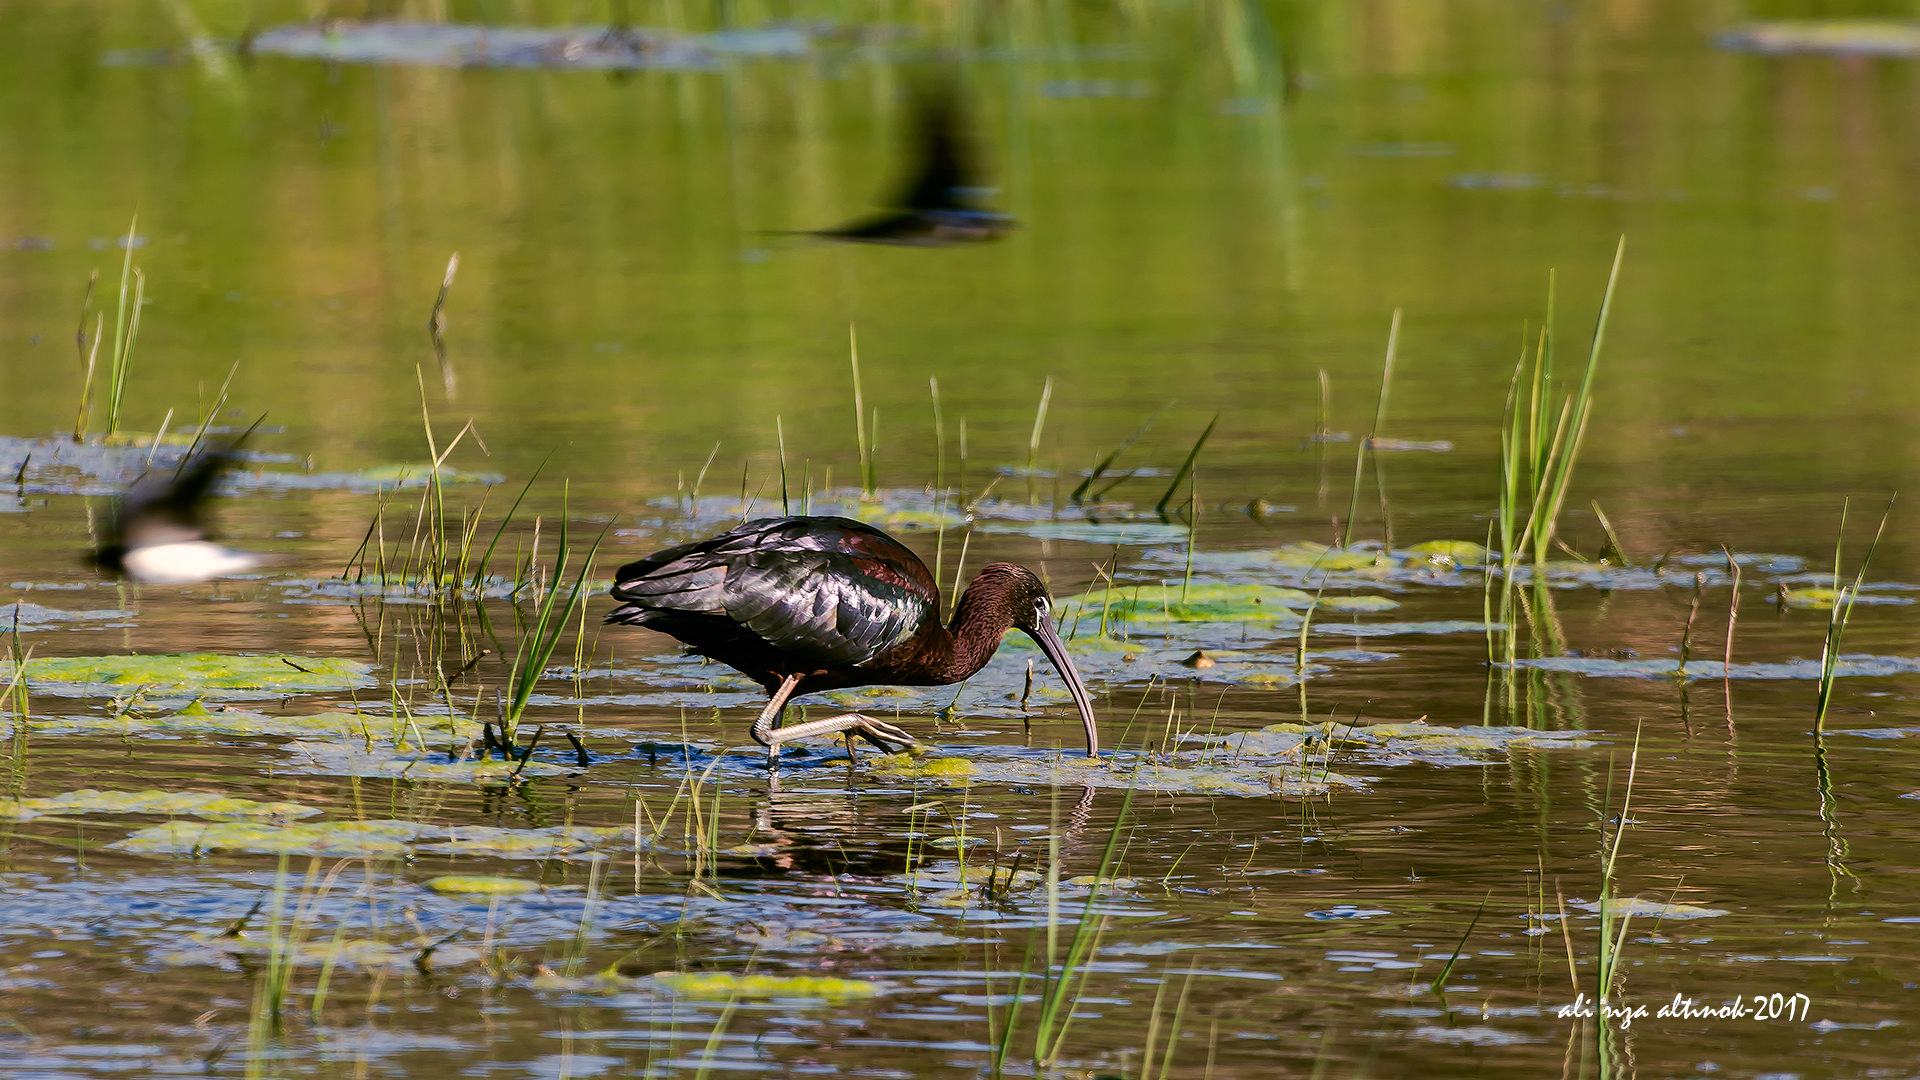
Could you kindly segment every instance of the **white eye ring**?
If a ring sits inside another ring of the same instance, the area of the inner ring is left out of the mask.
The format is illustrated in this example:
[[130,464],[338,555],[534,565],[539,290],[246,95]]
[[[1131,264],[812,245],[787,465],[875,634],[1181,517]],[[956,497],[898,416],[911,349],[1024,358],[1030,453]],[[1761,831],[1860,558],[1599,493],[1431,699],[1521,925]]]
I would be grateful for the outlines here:
[[1049,598],[1043,596],[1036,599],[1035,604],[1035,610],[1037,614],[1042,617],[1050,617],[1051,607]]

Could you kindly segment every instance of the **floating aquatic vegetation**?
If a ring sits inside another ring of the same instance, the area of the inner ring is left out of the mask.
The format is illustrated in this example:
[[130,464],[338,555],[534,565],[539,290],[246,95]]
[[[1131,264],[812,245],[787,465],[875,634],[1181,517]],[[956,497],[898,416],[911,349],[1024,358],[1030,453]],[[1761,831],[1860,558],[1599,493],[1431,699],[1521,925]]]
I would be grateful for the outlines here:
[[[1674,902],[1664,902],[1634,897],[1615,897],[1605,903],[1606,910],[1611,914],[1666,919],[1691,919],[1715,917],[1730,914],[1730,910],[1709,908]],[[1589,902],[1570,898],[1567,902],[1569,907],[1598,914],[1602,911],[1602,902]]]
[[[920,906],[938,908],[967,908],[1002,902],[1015,895],[1032,895],[1046,888],[1046,875],[1038,870],[1018,867],[1009,859],[992,863],[941,862],[892,876],[888,879],[914,894]],[[1085,895],[1087,889],[1063,883],[1063,895]]]
[[931,496],[923,490],[893,490],[877,492],[874,499],[865,498],[857,492],[841,490],[829,494],[815,493],[811,506],[812,514],[848,517],[886,530],[957,529],[966,525],[969,518],[954,505],[952,496]]
[[838,1001],[872,997],[885,991],[884,984],[874,981],[823,976],[737,975],[710,972],[664,973],[653,975],[653,984],[677,997],[700,1000],[773,999],[817,999]]
[[[0,630],[11,631],[16,624],[23,631],[47,629],[56,626],[66,629],[90,628],[101,629],[125,627],[135,624],[130,612],[114,609],[66,610],[49,608],[22,600],[0,606]],[[84,622],[84,627],[74,626]]]
[[369,713],[326,712],[308,715],[268,715],[220,705],[210,709],[197,700],[174,712],[117,711],[100,715],[35,716],[31,723],[35,732],[50,733],[282,735],[307,738],[330,736],[403,748],[415,746],[419,738],[436,739],[445,736],[448,742],[479,738],[482,725],[470,720],[436,715],[418,715],[411,722],[401,717]]
[[882,756],[868,761],[867,766],[873,774],[884,777],[906,779],[934,779],[959,783],[969,782],[976,771],[972,762],[962,758],[901,753]]
[[[798,926],[757,919],[742,922],[733,932],[733,939],[754,948],[756,952],[795,952],[816,956],[831,952],[859,951],[868,952],[883,949],[928,949],[960,944],[963,938],[923,927],[934,920],[918,913],[872,909],[861,912],[866,918],[810,919]],[[910,926],[887,925],[909,921]]]
[[[1840,593],[1830,586],[1816,586],[1792,588],[1782,582],[1775,595],[1776,601],[1789,609],[1801,610],[1830,611],[1840,599]],[[1911,596],[1889,595],[1889,590],[1910,588],[1906,586],[1881,584],[1876,591],[1867,585],[1857,592],[1850,587],[1844,591],[1849,602],[1864,605],[1910,605],[1917,601]],[[1821,578],[1830,582],[1830,576]]]
[[608,846],[630,849],[634,833],[629,829],[564,826],[519,830],[478,827],[442,827],[397,820],[346,820],[274,825],[245,822],[205,824],[174,821],[143,829],[107,846],[139,854],[200,856],[218,851],[334,857],[383,857],[408,858],[418,854],[470,855],[507,859],[541,859],[578,857]]
[[[482,784],[503,784],[515,777],[565,776],[574,769],[535,759],[509,762],[495,759],[450,760],[444,748],[411,752],[377,744],[370,748],[363,744],[296,741],[285,748],[299,759],[295,767],[317,773]],[[426,735],[432,739],[437,732],[429,728]]]
[[260,802],[250,799],[199,792],[167,792],[156,790],[136,792],[82,789],[50,797],[0,800],[0,819],[21,821],[48,815],[93,813],[122,814],[184,815],[210,819],[259,818],[286,819],[312,816],[324,812],[319,809],[289,802]]
[[1718,45],[1729,50],[1773,54],[1812,52],[1836,54],[1892,56],[1920,56],[1920,22],[1909,20],[1873,19],[1796,19],[1751,22],[1721,34],[1717,39]]
[[327,857],[368,856],[407,856],[414,840],[444,832],[418,823],[389,820],[339,821],[277,826],[247,822],[206,824],[173,821],[140,830],[106,846],[139,854],[199,856],[219,851],[240,851],[268,854],[313,855]]
[[[435,480],[433,467],[425,464],[398,464],[372,467],[352,472],[303,472],[263,470],[231,473],[216,491],[226,494],[243,494],[260,491],[301,490],[340,490],[363,493],[426,488]],[[496,485],[504,482],[505,477],[499,473],[461,470],[441,465],[437,477],[439,485]]]
[[[1822,666],[1818,659],[1769,663],[1736,663],[1730,666],[1719,660],[1691,660],[1683,668],[1676,659],[1613,659],[1593,657],[1549,657],[1516,660],[1513,667],[1573,673],[1596,677],[1688,679],[1821,679]],[[1836,677],[1875,677],[1920,672],[1920,658],[1855,654],[1839,657],[1834,673]]]
[[1406,549],[1405,557],[1443,566],[1483,566],[1489,563],[1492,554],[1488,548],[1476,542],[1459,540],[1436,540],[1416,544]]
[[1177,584],[1117,586],[1111,590],[1096,591],[1058,601],[1064,621],[1099,626],[1103,617],[1110,630],[1115,622],[1149,625],[1190,622],[1225,622],[1298,627],[1300,619],[1294,610],[1313,607],[1313,595],[1301,590],[1269,585],[1195,585],[1183,590]]
[[[1318,751],[1363,753],[1385,765],[1420,763],[1439,765],[1484,764],[1489,756],[1517,749],[1542,750],[1583,748],[1596,745],[1581,732],[1492,726],[1451,727],[1414,721],[1347,725],[1332,721],[1312,724],[1281,723],[1257,730],[1204,739],[1228,750],[1231,760],[1246,755],[1261,757],[1299,757]],[[1218,758],[1222,750],[1205,751]]]
[[538,890],[539,886],[536,882],[523,879],[492,876],[471,876],[449,875],[432,878],[423,883],[424,887],[435,892],[447,895],[496,897],[522,894]]
[[806,56],[813,47],[809,30],[800,24],[696,34],[624,27],[511,27],[418,22],[329,20],[271,28],[256,35],[251,45],[253,52],[335,63],[468,67],[705,70],[716,68],[727,56]]
[[1204,754],[1184,750],[1149,756],[1115,754],[1104,758],[1015,756],[1000,753],[973,759],[972,783],[1043,787],[1088,787],[1208,795],[1301,797],[1310,794],[1323,794],[1337,785],[1358,789],[1367,781],[1327,770],[1265,759],[1267,755],[1245,754],[1238,757],[1215,750]]
[[811,1000],[835,1002],[868,998],[885,992],[891,987],[881,981],[824,976],[756,974],[738,975],[716,972],[660,972],[649,975],[627,974],[615,967],[582,976],[567,976],[547,971],[526,981],[531,989],[543,991],[608,993],[649,989],[677,998],[702,1001],[769,1000]]
[[515,829],[479,826],[448,827],[446,839],[419,844],[415,849],[419,852],[515,859],[541,859],[586,853],[633,836],[632,829],[612,827],[554,826],[536,829]]
[[1348,904],[1340,904],[1327,909],[1311,910],[1303,913],[1306,918],[1324,921],[1363,919],[1393,914],[1387,909],[1367,909]]
[[[0,436],[0,460],[17,470],[24,461],[19,490],[32,494],[118,495],[143,472],[175,468],[193,441],[192,433],[178,433],[155,445],[152,434],[122,433],[109,442],[98,439],[76,444],[66,436],[27,440]],[[293,463],[294,456],[241,450],[234,455],[243,465],[227,470],[214,489],[217,494],[232,496],[268,491],[341,490],[366,493],[426,487],[433,477],[429,464],[393,464],[349,472],[316,472],[261,468],[268,463]],[[499,473],[460,470],[442,465],[438,478],[440,484],[491,485],[505,481]],[[209,429],[209,433],[229,433],[221,429]]]
[[[342,690],[371,686],[374,682],[369,665],[359,661],[280,654],[261,656],[206,654],[134,655],[67,658],[35,658],[27,664],[28,682],[37,693],[81,694],[135,688],[164,692],[183,692],[219,697],[271,696],[304,691]],[[11,675],[12,663],[0,661],[0,681]]]
[[1364,623],[1326,623],[1316,622],[1310,627],[1311,633],[1333,637],[1367,637],[1409,635],[1484,634],[1490,629],[1497,631],[1507,629],[1505,624],[1495,623],[1490,626],[1480,621],[1460,620]]
[[[1745,570],[1766,574],[1794,574],[1803,571],[1806,565],[1805,560],[1797,556],[1769,553],[1733,552],[1732,556],[1736,564]],[[1668,564],[1699,568],[1726,569],[1726,553],[1717,551],[1709,553],[1675,553],[1665,560]]]
[[[369,573],[351,578],[338,577],[291,579],[279,578],[272,581],[274,587],[285,590],[290,602],[300,602],[301,598],[354,600],[366,597],[379,597],[390,600],[421,598],[439,599],[450,589],[470,592],[471,579],[449,574],[437,583],[420,575],[409,577]],[[503,599],[513,596],[520,588],[515,582],[499,576],[484,576],[477,595],[489,599]]]
[[[1425,553],[1389,552],[1372,543],[1357,543],[1347,548],[1334,548],[1314,542],[1295,542],[1275,548],[1246,551],[1202,551],[1191,554],[1193,573],[1292,586],[1309,592],[1418,583],[1478,587],[1481,578],[1463,573],[1458,562],[1447,563],[1447,550],[1468,558],[1462,542],[1438,542]],[[1183,573],[1189,557],[1184,548],[1156,548],[1146,553],[1147,561],[1181,566]]]
[[462,967],[482,960],[482,953],[475,947],[423,938],[396,942],[365,938],[238,936],[203,933],[187,936],[182,944],[155,953],[157,962],[178,967],[203,965],[233,968],[237,957],[258,958],[270,955],[278,962],[304,967],[325,966],[371,971],[412,971],[426,964],[436,968]]
[[1190,531],[1187,525],[1163,523],[1156,518],[1149,520],[1073,520],[1063,518],[1059,520],[1016,523],[993,521],[977,521],[973,527],[976,532],[1020,535],[1045,540],[1074,541],[1109,547],[1116,545],[1140,546],[1185,543]]

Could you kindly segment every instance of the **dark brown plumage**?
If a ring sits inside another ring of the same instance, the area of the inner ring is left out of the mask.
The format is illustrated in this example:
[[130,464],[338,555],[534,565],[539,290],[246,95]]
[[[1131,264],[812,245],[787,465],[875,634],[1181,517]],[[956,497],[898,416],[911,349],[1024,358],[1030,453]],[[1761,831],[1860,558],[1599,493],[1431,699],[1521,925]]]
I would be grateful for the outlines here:
[[1051,601],[1044,586],[1030,571],[1012,564],[992,564],[981,571],[957,602],[951,622],[942,624],[939,594],[931,573],[914,553],[878,529],[839,517],[789,517],[752,521],[711,539],[668,549],[620,568],[610,594],[621,604],[606,616],[609,622],[640,625],[677,637],[692,652],[732,666],[767,688],[771,699],[751,730],[773,759],[782,741],[849,730],[888,751],[916,740],[893,725],[854,712],[781,728],[779,719],[787,701],[796,694],[867,685],[947,685],[965,680],[987,664],[1007,630],[1017,628],[1035,639],[1066,683],[1085,724],[1088,756],[1097,755],[1098,739],[1090,698],[1050,620]]

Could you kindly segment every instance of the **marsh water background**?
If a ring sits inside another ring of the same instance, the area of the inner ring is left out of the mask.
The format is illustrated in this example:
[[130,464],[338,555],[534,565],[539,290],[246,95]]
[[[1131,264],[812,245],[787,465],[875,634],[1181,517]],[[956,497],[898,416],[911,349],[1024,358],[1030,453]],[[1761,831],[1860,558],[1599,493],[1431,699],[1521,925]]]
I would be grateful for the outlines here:
[[[1582,354],[1617,238],[1628,247],[1564,536],[1592,556],[1597,499],[1633,557],[1766,552],[1828,567],[1849,496],[1848,572],[1915,462],[1920,76],[1909,59],[1749,55],[1714,43],[1746,17],[1906,14],[1863,4],[1618,3],[783,5],[632,4],[635,24],[677,30],[809,26],[797,53],[633,73],[336,65],[233,51],[244,34],[315,14],[280,4],[0,5],[0,435],[32,440],[71,428],[81,369],[72,339],[90,269],[110,295],[133,211],[147,288],[126,426],[195,420],[237,359],[232,405],[270,418],[253,445],[268,469],[328,475],[423,459],[420,377],[439,438],[475,422],[451,464],[504,477],[486,504],[494,516],[550,453],[531,512],[609,534],[600,569],[725,524],[743,487],[763,511],[778,505],[778,427],[815,488],[857,479],[847,327],[857,324],[866,403],[878,410],[878,481],[901,501],[943,476],[969,498],[1026,461],[1037,399],[1052,378],[1038,476],[1005,475],[992,495],[1036,510],[975,523],[967,565],[1003,558],[1042,567],[1061,597],[1086,592],[1107,560],[1129,584],[1178,580],[1186,531],[1079,530],[1062,492],[1151,413],[1177,399],[1128,460],[1169,474],[1212,416],[1220,420],[1196,467],[1197,554],[1221,556],[1337,537],[1353,474],[1352,442],[1312,443],[1325,370],[1335,432],[1369,429],[1391,312],[1404,316],[1384,436],[1452,446],[1383,459],[1394,542],[1487,539],[1509,375],[1555,270],[1562,365]],[[0,1075],[405,1075],[430,1068],[515,1077],[673,1072],[980,1076],[1044,893],[932,904],[913,875],[951,873],[953,821],[1009,852],[1062,836],[1063,875],[1092,874],[1113,828],[1131,837],[1064,1069],[1138,1075],[1152,1023],[1177,1075],[1594,1074],[1592,1030],[1553,1013],[1592,981],[1595,919],[1555,902],[1597,895],[1602,833],[1636,729],[1643,733],[1620,890],[1728,914],[1635,922],[1625,948],[1629,1000],[1807,993],[1804,1021],[1639,1021],[1618,1036],[1610,1068],[1635,1076],[1887,1076],[1910,1072],[1920,894],[1911,885],[1914,674],[1841,682],[1830,736],[1816,761],[1809,679],[1698,681],[1527,673],[1508,708],[1480,632],[1318,635],[1326,661],[1306,686],[1203,680],[1158,653],[1090,676],[1123,752],[1163,748],[1161,726],[1231,733],[1302,717],[1581,729],[1589,746],[1493,749],[1468,762],[1337,749],[1326,767],[1368,782],[1318,799],[1142,792],[1008,783],[947,787],[816,764],[773,793],[743,741],[756,696],[724,683],[703,709],[663,638],[601,633],[586,688],[556,676],[536,713],[585,722],[601,761],[521,790],[336,776],[287,756],[285,738],[17,733],[8,757],[14,797],[88,788],[214,790],[439,825],[631,825],[708,766],[723,855],[715,865],[630,850],[606,861],[352,860],[310,913],[316,936],[387,941],[398,960],[343,966],[312,1016],[318,964],[296,969],[288,1030],[256,1040],[260,966],[205,943],[276,889],[277,859],[245,852],[170,859],[104,848],[152,818],[18,823],[0,869]],[[37,657],[201,651],[352,657],[377,667],[370,708],[417,696],[424,606],[293,586],[340,572],[375,514],[372,488],[271,486],[217,508],[226,537],[281,558],[258,578],[187,589],[124,590],[78,565],[105,501],[44,470],[0,511],[1,600],[120,615],[23,629]],[[1003,243],[943,251],[828,245],[775,235],[856,217],[897,181],[913,81],[958,70],[998,203],[1022,223]],[[1695,596],[1684,575],[1661,586],[1558,589],[1547,653],[1674,658]],[[643,985],[542,982],[619,965],[636,971],[821,972],[882,980],[887,994],[849,1003],[678,1000]],[[1827,615],[1767,603],[1791,569],[1746,580],[1735,661],[1818,658]],[[1043,759],[998,691],[1018,684],[1013,656],[932,740],[974,761]],[[1478,580],[1384,585],[1401,623],[1480,620]],[[493,910],[424,892],[419,881],[472,863],[550,886]],[[554,24],[607,18],[590,4],[399,5],[403,17]],[[1908,508],[1896,503],[1868,574],[1887,601],[1919,577]],[[1908,606],[1857,607],[1846,651],[1914,657]],[[424,323],[449,254],[458,252],[446,337],[458,390],[440,386]],[[1729,588],[1702,592],[1695,654],[1720,655]],[[108,696],[34,696],[36,716],[109,716]],[[506,679],[496,656],[458,686],[467,709]],[[411,957],[454,933],[474,955],[423,970]],[[1355,538],[1386,535],[1370,469]],[[267,703],[289,716],[353,702],[323,693]],[[1425,990],[1489,896],[1442,995]],[[1035,725],[1036,745],[1072,745],[1055,706]],[[939,379],[947,447],[938,463],[928,379]],[[677,503],[718,444],[697,514]],[[1150,506],[1166,475],[1114,492]],[[962,529],[939,540],[950,575]]]

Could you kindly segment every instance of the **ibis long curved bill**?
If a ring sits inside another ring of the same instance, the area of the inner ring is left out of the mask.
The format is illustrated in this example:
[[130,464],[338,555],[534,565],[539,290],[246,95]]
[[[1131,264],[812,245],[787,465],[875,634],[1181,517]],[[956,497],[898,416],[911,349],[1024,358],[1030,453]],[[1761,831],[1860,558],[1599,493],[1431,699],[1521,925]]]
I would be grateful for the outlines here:
[[1088,757],[1098,757],[1098,735],[1091,699],[1083,681],[1072,664],[1065,643],[1059,636],[1050,620],[1041,619],[1025,630],[1036,642],[1060,675],[1081,715],[1084,724]]

